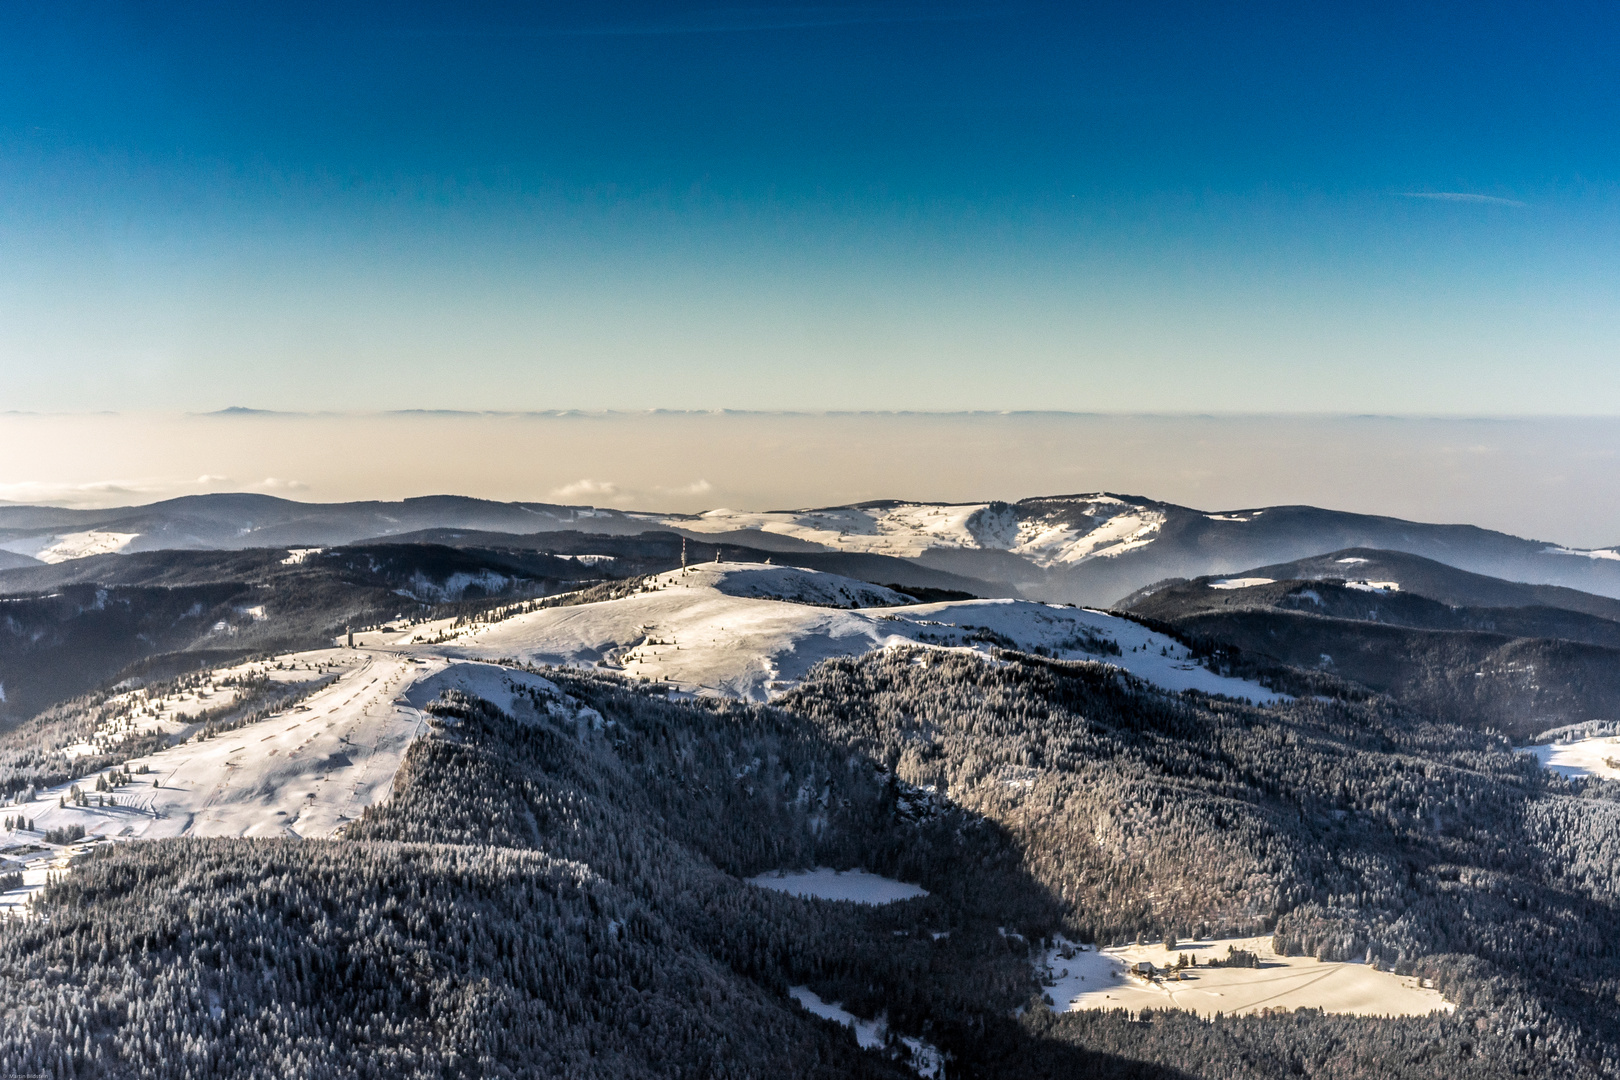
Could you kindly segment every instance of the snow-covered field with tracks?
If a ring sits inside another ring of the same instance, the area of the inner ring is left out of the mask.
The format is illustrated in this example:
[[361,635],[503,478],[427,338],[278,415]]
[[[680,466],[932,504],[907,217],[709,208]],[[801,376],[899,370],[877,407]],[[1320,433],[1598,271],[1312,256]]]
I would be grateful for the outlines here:
[[[1240,1015],[1268,1009],[1320,1009],[1326,1012],[1367,1016],[1408,1016],[1455,1010],[1436,990],[1424,986],[1419,978],[1379,970],[1367,964],[1278,956],[1267,937],[1212,941],[1183,942],[1174,951],[1161,945],[1137,945],[1100,949],[1058,942],[1039,965],[1047,995],[1056,1011],[1125,1009],[1136,1014],[1146,1009],[1188,1011],[1207,1017],[1217,1014]],[[1258,959],[1258,967],[1209,967],[1208,960],[1226,958],[1228,947],[1250,952]],[[1131,973],[1136,965],[1149,962],[1160,974],[1151,978]],[[1202,963],[1182,968],[1175,966],[1183,957]]]

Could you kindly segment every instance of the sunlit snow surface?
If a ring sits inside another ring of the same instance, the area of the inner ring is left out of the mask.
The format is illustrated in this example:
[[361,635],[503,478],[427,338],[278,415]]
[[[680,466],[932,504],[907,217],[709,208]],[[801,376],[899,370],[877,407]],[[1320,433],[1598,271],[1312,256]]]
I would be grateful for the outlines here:
[[0,545],[3,549],[35,558],[43,562],[51,564],[97,555],[120,552],[141,534],[135,533],[122,533],[98,530],[20,538]]
[[1243,589],[1265,585],[1273,583],[1274,579],[1259,577],[1244,577],[1217,580],[1209,583],[1210,588],[1220,590],[1230,590]]
[[[1280,957],[1272,950],[1269,936],[1243,939],[1187,942],[1174,951],[1159,945],[1128,946],[1101,950],[1085,949],[1062,943],[1047,952],[1038,967],[1055,1010],[1108,1009],[1178,1009],[1209,1017],[1217,1013],[1239,1015],[1270,1008],[1318,1008],[1326,1012],[1370,1016],[1424,1015],[1456,1008],[1433,989],[1424,987],[1419,979],[1378,970],[1367,964],[1323,961],[1308,957]],[[1254,968],[1216,968],[1198,966],[1152,981],[1126,973],[1138,961],[1149,961],[1162,971],[1171,970],[1182,955],[1202,961],[1225,957],[1229,946],[1256,954],[1261,966]],[[1070,950],[1074,953],[1066,960],[1061,952]]]
[[802,897],[847,901],[876,905],[927,896],[927,891],[918,886],[883,877],[860,869],[843,871],[819,867],[810,871],[770,872],[746,880],[753,885]]
[[1092,558],[1116,556],[1153,542],[1166,519],[1163,512],[1104,494],[1045,500],[1061,510],[1078,510],[1082,516],[1066,513],[1020,520],[1019,512],[1006,504],[948,504],[904,503],[794,511],[752,512],[717,509],[693,518],[667,518],[656,515],[637,515],[658,523],[706,534],[751,529],[787,536],[831,549],[913,558],[934,547],[1012,551],[1041,566],[1078,563]]
[[1559,547],[1549,547],[1544,549],[1545,553],[1581,557],[1596,560],[1620,561],[1620,549],[1578,549]]
[[[802,679],[819,661],[900,645],[922,644],[984,650],[1005,642],[1029,652],[1038,647],[1059,658],[1092,660],[1116,665],[1153,685],[1175,692],[1194,690],[1270,703],[1284,697],[1254,682],[1217,674],[1192,659],[1183,646],[1134,622],[1097,611],[1018,600],[979,600],[849,610],[767,599],[759,585],[765,571],[782,593],[821,594],[872,587],[816,571],[722,562],[657,576],[648,591],[614,601],[539,610],[471,631],[442,647],[448,655],[494,659],[509,657],[542,664],[595,665],[649,680],[667,681],[688,692],[763,701]],[[1102,641],[1117,643],[1119,655],[1097,650]],[[384,636],[366,635],[365,644],[386,643]]]
[[1345,587],[1352,590],[1376,593],[1400,592],[1400,584],[1395,581],[1379,581],[1357,580],[1345,582]]
[[1620,779],[1620,737],[1610,736],[1549,743],[1518,748],[1519,752],[1532,753],[1544,767],[1567,777],[1593,776],[1609,779]]

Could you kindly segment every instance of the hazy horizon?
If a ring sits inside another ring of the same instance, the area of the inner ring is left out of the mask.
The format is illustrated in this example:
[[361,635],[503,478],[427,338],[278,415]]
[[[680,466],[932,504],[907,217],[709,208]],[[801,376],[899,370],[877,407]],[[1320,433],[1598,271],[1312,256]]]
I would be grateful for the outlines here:
[[720,508],[758,510],[837,505],[874,499],[965,502],[1108,490],[1215,511],[1298,503],[1424,521],[1472,524],[1575,547],[1611,546],[1620,539],[1620,418],[1416,418],[1361,416],[1193,416],[1044,413],[803,413],[709,412],[493,414],[422,411],[385,414],[154,414],[0,415],[0,501],[90,508],[137,505],[181,495],[240,490],[322,502],[448,494],[686,514]]

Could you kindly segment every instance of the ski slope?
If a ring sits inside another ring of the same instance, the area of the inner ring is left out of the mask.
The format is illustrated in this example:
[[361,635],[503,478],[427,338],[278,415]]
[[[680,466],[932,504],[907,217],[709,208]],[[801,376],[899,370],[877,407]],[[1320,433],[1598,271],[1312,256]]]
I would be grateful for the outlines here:
[[[330,651],[287,657],[287,662],[338,662],[342,674],[310,696],[274,715],[207,738],[196,732],[177,745],[123,764],[133,781],[103,795],[95,791],[97,777],[107,777],[111,770],[83,775],[69,784],[36,792],[35,799],[8,811],[33,820],[38,833],[73,826],[83,827],[88,838],[149,839],[184,836],[330,836],[370,805],[386,796],[409,742],[423,730],[423,707],[446,689],[456,687],[481,696],[512,713],[525,688],[554,692],[553,685],[538,676],[487,665],[389,653]],[[91,796],[89,806],[74,806],[68,792],[75,785]]]
[[[529,663],[606,668],[643,680],[666,682],[688,693],[763,701],[791,687],[821,661],[894,646],[919,644],[985,650],[1000,645],[1032,652],[1038,647],[1059,658],[1096,660],[1117,665],[1151,684],[1173,692],[1193,690],[1270,703],[1282,697],[1257,683],[1218,674],[1193,661],[1183,646],[1136,623],[1097,611],[1016,600],[978,600],[886,607],[840,609],[767,598],[756,577],[767,571],[780,591],[826,594],[872,587],[813,570],[717,562],[650,578],[646,591],[617,600],[536,611],[476,629],[440,647],[445,655],[469,659],[515,659]],[[409,644],[392,645],[377,639],[386,648],[417,648]]]

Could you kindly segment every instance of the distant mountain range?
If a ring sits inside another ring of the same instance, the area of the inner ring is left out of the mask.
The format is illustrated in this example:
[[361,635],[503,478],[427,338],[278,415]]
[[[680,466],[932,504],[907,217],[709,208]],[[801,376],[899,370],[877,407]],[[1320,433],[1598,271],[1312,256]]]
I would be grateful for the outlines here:
[[[821,509],[763,512],[716,510],[698,515],[662,514],[537,503],[506,503],[452,496],[315,505],[248,493],[193,496],[143,506],[95,510],[0,505],[0,569],[66,562],[95,555],[173,549],[283,548],[418,539],[427,530],[470,530],[503,534],[508,545],[532,545],[535,536],[563,531],[602,536],[633,536],[651,531],[790,556],[839,554],[888,557],[951,576],[954,582],[977,582],[980,595],[1018,595],[1057,602],[1105,606],[1154,583],[1300,560],[1355,547],[1416,555],[1456,569],[1513,582],[1557,586],[1620,599],[1620,549],[1576,549],[1465,525],[1428,524],[1296,505],[1211,512],[1131,496],[1097,493],[965,505],[887,501]],[[837,572],[870,579],[867,575],[838,566]]]

